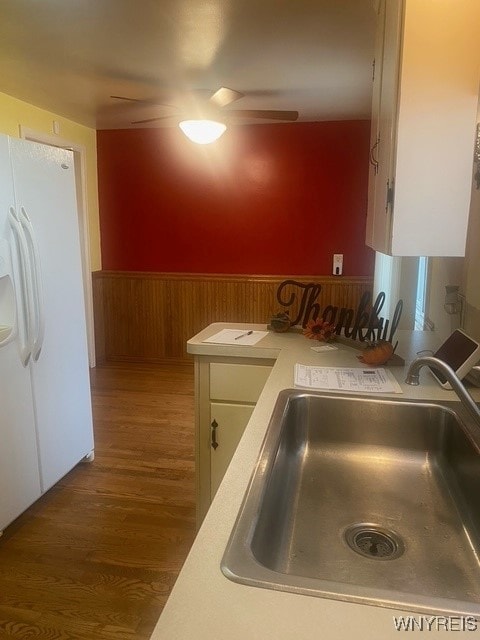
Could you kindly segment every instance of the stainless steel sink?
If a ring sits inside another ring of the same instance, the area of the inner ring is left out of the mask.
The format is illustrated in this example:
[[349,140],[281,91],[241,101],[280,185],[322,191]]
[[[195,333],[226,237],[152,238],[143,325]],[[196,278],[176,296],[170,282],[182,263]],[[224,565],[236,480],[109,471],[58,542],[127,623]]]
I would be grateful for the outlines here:
[[229,579],[248,585],[421,612],[480,614],[480,451],[467,416],[457,402],[436,404],[333,395],[286,390],[279,395],[260,456],[222,561],[222,571]]

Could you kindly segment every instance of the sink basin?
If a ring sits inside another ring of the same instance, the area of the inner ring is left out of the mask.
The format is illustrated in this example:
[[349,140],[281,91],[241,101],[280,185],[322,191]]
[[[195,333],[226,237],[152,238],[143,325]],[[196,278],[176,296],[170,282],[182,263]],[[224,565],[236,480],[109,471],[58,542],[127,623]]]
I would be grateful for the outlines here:
[[480,614],[480,452],[472,425],[458,402],[438,404],[285,390],[279,395],[258,461],[222,561],[222,572],[231,580],[253,586],[421,612]]

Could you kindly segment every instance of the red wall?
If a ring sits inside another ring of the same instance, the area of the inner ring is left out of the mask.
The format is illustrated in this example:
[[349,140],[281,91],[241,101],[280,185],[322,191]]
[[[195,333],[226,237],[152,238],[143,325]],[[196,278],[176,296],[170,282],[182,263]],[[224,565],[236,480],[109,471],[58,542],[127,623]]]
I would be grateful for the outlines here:
[[188,141],[178,128],[97,131],[101,236],[103,269],[115,270],[247,274],[293,274],[326,275],[331,273],[333,253],[344,253],[344,275],[371,275],[373,271],[373,252],[364,244],[366,211],[369,137],[369,121],[248,125],[229,128],[221,139],[211,145],[201,146]]

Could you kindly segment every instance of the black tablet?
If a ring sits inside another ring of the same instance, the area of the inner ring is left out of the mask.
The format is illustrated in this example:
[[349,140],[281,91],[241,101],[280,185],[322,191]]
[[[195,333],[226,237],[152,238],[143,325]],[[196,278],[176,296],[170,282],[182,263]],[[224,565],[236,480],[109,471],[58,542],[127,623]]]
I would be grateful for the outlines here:
[[[455,372],[457,376],[461,379],[480,361],[480,344],[474,340],[461,330],[456,329],[440,347],[436,352],[434,356],[448,364]],[[432,373],[442,387],[450,390],[451,387],[444,375],[440,372],[431,368]]]

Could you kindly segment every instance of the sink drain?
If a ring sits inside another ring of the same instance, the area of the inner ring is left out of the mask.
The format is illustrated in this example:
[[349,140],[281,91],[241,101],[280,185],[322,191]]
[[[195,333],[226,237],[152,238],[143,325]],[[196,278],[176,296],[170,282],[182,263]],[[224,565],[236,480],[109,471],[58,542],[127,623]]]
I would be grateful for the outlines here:
[[402,555],[405,549],[402,541],[397,534],[374,524],[365,523],[361,523],[348,527],[344,534],[345,539],[350,548],[357,553],[363,556],[371,559],[386,560],[395,559]]

